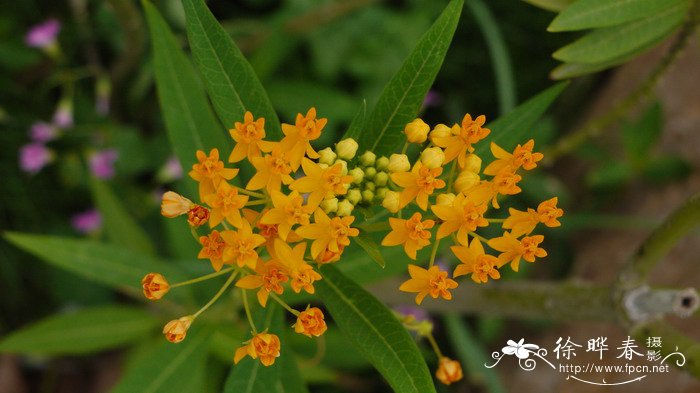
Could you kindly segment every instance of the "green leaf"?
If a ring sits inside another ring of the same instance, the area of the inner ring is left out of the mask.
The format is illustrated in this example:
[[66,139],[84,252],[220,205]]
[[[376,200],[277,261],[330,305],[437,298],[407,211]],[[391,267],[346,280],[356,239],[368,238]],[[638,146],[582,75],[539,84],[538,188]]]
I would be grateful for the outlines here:
[[185,340],[180,343],[175,344],[165,341],[149,354],[142,357],[132,364],[118,384],[110,393],[130,393],[134,392],[147,393],[194,392],[201,391],[202,373],[206,364],[206,357],[210,332],[206,330],[193,328],[189,331]]
[[354,238],[354,240],[366,253],[369,257],[383,268],[386,266],[386,262],[380,251],[380,247],[369,234],[365,233],[361,233],[360,235]]
[[361,128],[362,132],[358,140],[360,151],[371,150],[378,155],[385,155],[394,151],[403,141],[402,131],[406,124],[415,118],[441,66],[455,31],[462,10],[463,0],[452,0],[441,15],[425,34],[394,76],[385,87],[374,108]]
[[663,128],[663,115],[661,105],[657,102],[648,108],[642,116],[636,121],[629,124],[625,124],[622,128],[622,140],[625,151],[633,163],[640,163],[648,157],[651,148],[658,140]]
[[628,162],[609,162],[601,165],[601,167],[588,173],[586,177],[586,183],[591,187],[601,189],[617,189],[622,187],[633,175],[634,171]]
[[181,49],[173,34],[154,6],[148,0],[142,0],[149,26],[154,55],[154,68],[157,90],[161,109],[170,140],[183,167],[188,169],[195,160],[195,152],[200,149],[208,153],[211,148],[218,148],[221,156],[225,159],[232,146],[208,104],[207,98],[199,82],[191,64]]
[[48,355],[72,355],[89,353],[119,347],[147,336],[157,326],[158,321],[149,314],[140,309],[121,306],[104,306],[85,309],[69,314],[55,315],[20,329],[0,341],[0,352],[9,353],[26,353]]
[[558,12],[562,11],[572,3],[576,0],[522,0],[525,2],[546,10],[551,11]]
[[93,178],[91,182],[91,186],[94,199],[102,217],[105,230],[110,240],[116,245],[125,247],[131,250],[138,251],[150,255],[154,255],[155,251],[151,242],[144,230],[140,227],[110,188],[108,184],[97,179]]
[[551,32],[570,31],[613,26],[641,19],[655,14],[686,0],[579,0],[570,5],[554,19],[547,29]]
[[682,24],[688,7],[688,2],[684,1],[649,17],[623,25],[599,29],[556,51],[552,56],[557,59],[566,62],[590,64],[609,62],[621,57],[639,53],[650,45],[661,41]]
[[669,155],[655,158],[649,161],[643,172],[644,176],[651,182],[658,184],[663,184],[685,178],[690,174],[692,170],[690,165],[681,157]]
[[350,341],[373,365],[382,375],[396,392],[401,393],[413,392],[418,393],[436,392],[431,377],[425,362],[414,341],[403,326],[388,308],[357,284],[346,277],[333,266],[322,266],[323,279],[315,283],[318,293],[334,320]]
[[206,85],[210,97],[221,122],[228,127],[232,127],[235,121],[242,121],[245,111],[251,111],[255,117],[265,117],[266,138],[277,140],[282,137],[279,121],[271,103],[263,87],[251,66],[230,37],[209,10],[203,0],[183,0],[187,23],[187,32],[193,56]]
[[[365,121],[367,114],[367,102],[363,99],[362,103],[359,108],[343,136],[340,140],[351,138],[357,141],[362,133],[362,127]],[[364,153],[364,151],[359,151],[360,154]]]

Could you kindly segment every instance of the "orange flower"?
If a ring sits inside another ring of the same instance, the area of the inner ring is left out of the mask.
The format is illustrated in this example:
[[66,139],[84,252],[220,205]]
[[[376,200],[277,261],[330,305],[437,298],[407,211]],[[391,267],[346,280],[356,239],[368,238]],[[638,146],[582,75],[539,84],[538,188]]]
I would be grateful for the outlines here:
[[258,190],[264,188],[270,193],[274,190],[279,191],[282,183],[289,185],[293,180],[290,174],[292,170],[290,166],[287,156],[279,147],[272,150],[271,154],[267,154],[263,157],[255,157],[250,160],[256,171],[255,175],[251,178],[245,188],[249,190]]
[[356,217],[352,216],[338,217],[329,218],[327,214],[319,208],[314,214],[314,224],[303,225],[296,230],[297,234],[306,239],[314,239],[311,248],[311,252],[312,258],[316,259],[319,254],[326,249],[335,252],[340,252],[340,248],[350,245],[350,237],[354,237],[359,235],[359,229],[350,227]]
[[235,121],[234,128],[229,129],[230,136],[235,140],[236,144],[229,157],[228,162],[238,162],[242,160],[247,156],[250,161],[252,158],[261,156],[261,151],[268,152],[272,148],[273,142],[267,142],[263,140],[265,137],[265,132],[264,128],[265,118],[260,118],[254,121],[254,117],[250,111],[245,111],[243,124]]
[[181,215],[186,213],[196,205],[192,201],[185,197],[172,191],[168,191],[163,194],[162,198],[161,207],[161,214],[168,218],[173,218]]
[[193,165],[192,169],[189,173],[190,177],[199,182],[199,189],[200,197],[203,201],[204,196],[215,192],[222,180],[232,180],[238,173],[238,169],[225,168],[223,162],[219,160],[219,150],[215,148],[210,151],[209,157],[201,150],[196,151],[196,156],[199,162]]
[[431,237],[430,229],[434,226],[434,220],[429,220],[421,221],[422,215],[417,211],[410,219],[406,220],[389,217],[389,223],[392,229],[381,242],[382,246],[393,246],[403,244],[405,252],[411,259],[416,260],[416,251],[430,244],[429,238]]
[[261,306],[265,307],[269,296],[270,292],[274,292],[279,295],[283,293],[283,288],[281,284],[288,281],[289,279],[282,266],[277,261],[269,261],[265,262],[259,259],[255,267],[256,274],[250,274],[238,280],[235,286],[246,289],[251,289],[260,288],[256,295]]
[[484,181],[468,190],[464,193],[477,204],[488,203],[489,199],[495,209],[500,207],[497,200],[497,195],[514,195],[521,192],[521,188],[516,185],[523,178],[514,172],[512,167],[506,166],[498,172],[491,181]]
[[439,361],[439,365],[438,369],[435,374],[436,378],[441,382],[446,385],[450,385],[451,383],[459,381],[463,378],[463,373],[460,362],[443,356]]
[[559,198],[555,197],[548,200],[541,202],[536,210],[529,208],[525,211],[521,211],[511,208],[509,211],[510,215],[503,224],[503,229],[511,229],[512,234],[516,237],[532,232],[538,223],[543,223],[549,227],[557,227],[562,224],[557,219],[565,214],[562,209],[556,207]]
[[188,330],[193,320],[193,316],[186,316],[180,318],[176,320],[172,320],[165,325],[163,329],[163,333],[168,341],[174,343],[178,343],[184,340],[186,336]]
[[236,364],[247,355],[254,359],[259,359],[262,364],[266,366],[272,365],[280,354],[280,341],[277,335],[265,332],[262,332],[257,334],[250,340],[244,343],[245,345],[236,350],[234,357],[234,363]]
[[315,292],[313,285],[314,282],[322,278],[312,267],[303,260],[306,247],[306,243],[299,243],[293,249],[286,243],[279,239],[275,239],[275,251],[277,254],[277,261],[284,266],[291,279],[291,286],[295,293],[299,293],[302,289],[311,294]]
[[276,190],[271,192],[271,198],[274,207],[265,213],[260,220],[260,223],[266,225],[277,225],[276,229],[279,233],[281,239],[286,241],[293,225],[305,225],[309,224],[309,217],[317,207],[303,204],[304,200],[298,191],[292,191],[288,196]]
[[226,244],[221,235],[217,230],[213,230],[208,236],[202,236],[198,239],[202,245],[202,248],[198,255],[198,259],[209,259],[215,271],[219,271],[223,265],[223,254]]
[[309,337],[313,336],[317,337],[322,335],[327,329],[327,328],[322,311],[316,307],[308,308],[304,311],[300,312],[296,322],[293,326],[296,333],[304,334]]
[[498,258],[485,254],[483,246],[478,238],[474,238],[471,242],[468,247],[464,246],[453,246],[450,248],[461,262],[455,269],[454,273],[454,277],[470,274],[473,281],[477,283],[483,283],[487,282],[489,277],[495,280],[500,278],[500,272],[496,269],[500,266]]
[[409,263],[408,268],[411,278],[405,282],[400,286],[399,290],[406,292],[418,292],[415,301],[419,306],[428,293],[432,298],[442,297],[447,300],[451,300],[452,296],[449,290],[458,287],[457,281],[447,278],[447,271],[441,271],[439,267],[435,265],[427,269]]
[[259,246],[266,242],[263,236],[253,233],[250,224],[246,221],[242,220],[242,224],[238,231],[228,230],[221,232],[221,236],[224,240],[226,244],[223,253],[223,262],[227,264],[233,264],[234,262],[240,267],[247,266],[254,270],[258,256],[255,249]]
[[188,218],[188,222],[190,226],[197,227],[203,225],[208,222],[210,215],[210,210],[200,205],[195,205],[187,212]]
[[444,188],[446,184],[444,181],[438,178],[441,174],[443,169],[441,167],[432,169],[426,167],[419,161],[414,166],[411,172],[400,172],[391,174],[391,179],[398,185],[404,188],[400,193],[399,200],[399,208],[403,208],[415,198],[418,205],[421,209],[426,210],[428,203],[428,197],[433,194],[434,190]]
[[512,154],[506,151],[494,143],[492,142],[490,147],[493,154],[497,159],[487,166],[488,167],[484,170],[484,174],[493,176],[500,172],[504,168],[509,166],[516,170],[522,166],[525,170],[532,170],[537,166],[537,162],[543,159],[543,154],[538,152],[533,153],[534,144],[534,140],[530,139],[525,145],[518,144]]
[[488,226],[488,222],[483,216],[487,209],[488,204],[476,204],[469,198],[460,193],[453,200],[451,206],[441,205],[433,205],[431,208],[434,214],[444,221],[440,226],[437,233],[437,238],[441,239],[458,230],[457,237],[466,241],[468,232],[474,231],[479,227],[484,227]]
[[440,147],[446,148],[445,153],[445,164],[457,158],[460,167],[464,168],[466,164],[466,155],[474,151],[473,144],[483,139],[490,134],[490,130],[482,127],[486,120],[485,115],[480,115],[473,121],[470,114],[466,114],[462,120],[461,127],[457,131],[456,135],[440,137],[434,138],[435,144]]
[[161,274],[157,273],[149,273],[142,279],[142,283],[143,291],[145,297],[150,300],[156,300],[160,299],[169,291],[170,287],[168,282]]
[[315,159],[319,157],[309,142],[319,138],[324,127],[327,123],[327,118],[316,118],[316,110],[313,106],[308,111],[305,117],[301,113],[297,114],[295,125],[282,124],[282,130],[285,136],[280,142],[281,148],[289,154],[291,165],[293,170],[298,170],[301,161],[305,154],[310,158]]
[[327,247],[317,255],[314,259],[319,265],[322,264],[334,262],[339,260],[344,250],[345,246],[338,246],[338,251],[332,251]]
[[557,208],[558,198],[554,197],[539,204],[537,209],[538,217],[539,221],[544,224],[548,227],[557,227],[561,225],[561,224],[557,219],[565,214],[561,208]]
[[212,228],[219,224],[225,219],[234,226],[239,227],[243,224],[240,211],[248,201],[249,197],[246,195],[239,195],[237,188],[232,186],[226,182],[221,182],[214,193],[204,196],[203,200],[212,208],[209,223]]
[[536,257],[542,258],[548,255],[546,251],[538,246],[544,239],[543,235],[527,236],[520,240],[507,231],[502,237],[490,239],[487,244],[492,248],[502,253],[499,256],[499,267],[511,261],[511,266],[514,271],[518,271],[520,259],[524,259],[529,262],[534,262]]
[[[264,209],[261,213],[251,209],[243,209],[242,212],[244,217],[250,224],[255,226],[258,230],[258,234],[264,237],[265,241],[265,245],[271,257],[275,258],[274,251],[274,241],[278,236],[278,224],[262,224],[260,218],[266,214],[270,209]],[[291,230],[287,236],[286,242],[291,243],[299,242],[303,239]]]
[[298,191],[301,193],[310,193],[308,200],[308,204],[312,206],[317,206],[323,199],[332,198],[337,195],[341,195],[346,194],[348,185],[352,182],[353,178],[351,175],[342,175],[342,165],[338,163],[325,169],[321,168],[318,164],[306,158],[302,159],[302,166],[306,176],[296,180],[290,185],[290,189]]

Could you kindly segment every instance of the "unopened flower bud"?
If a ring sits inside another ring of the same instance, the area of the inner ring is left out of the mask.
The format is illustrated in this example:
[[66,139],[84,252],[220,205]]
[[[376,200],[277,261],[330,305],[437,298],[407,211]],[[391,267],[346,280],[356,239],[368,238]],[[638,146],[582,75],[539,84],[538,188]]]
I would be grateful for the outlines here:
[[389,163],[387,170],[391,173],[402,172],[406,172],[410,170],[410,163],[408,158],[406,154],[393,154],[390,156]]
[[389,190],[386,193],[384,198],[381,205],[392,213],[398,212],[399,208],[399,193],[394,191]]
[[333,198],[331,199],[327,199],[323,200],[320,204],[321,209],[327,214],[334,213],[338,210],[338,200],[337,198]]
[[414,143],[420,144],[426,141],[428,134],[430,130],[430,126],[425,123],[422,119],[416,119],[406,125],[404,132],[409,142]]
[[359,146],[357,142],[352,138],[348,138],[343,140],[336,144],[336,151],[339,158],[346,160],[350,160],[354,158],[356,154],[357,150]]
[[330,147],[326,147],[318,152],[319,156],[319,163],[321,164],[332,165],[335,160],[336,160],[337,156],[335,152]]
[[435,145],[437,144],[435,139],[438,138],[448,137],[452,135],[451,128],[447,126],[444,124],[439,124],[435,126],[435,128],[430,132],[429,137],[430,141]]
[[480,179],[479,175],[473,172],[465,170],[460,173],[455,181],[454,186],[457,192],[463,193],[468,191],[471,188],[479,183]]
[[350,189],[345,196],[345,200],[346,199],[353,205],[355,205],[359,203],[362,198],[362,196],[360,190],[356,189]]
[[372,166],[374,165],[376,160],[376,156],[373,152],[369,151],[365,151],[359,158],[360,164],[367,167]]
[[188,218],[188,223],[194,227],[198,227],[204,224],[208,221],[210,214],[209,209],[200,205],[195,205],[187,212]]
[[389,190],[387,187],[382,187],[375,190],[375,195],[378,200],[382,200],[385,198],[386,194]]
[[439,361],[439,367],[435,374],[438,380],[444,384],[449,385],[454,382],[460,381],[463,377],[463,374],[460,362],[446,357],[441,357]]
[[184,214],[188,212],[194,205],[192,201],[187,198],[172,191],[168,191],[163,194],[162,198],[161,207],[161,214],[166,217],[173,218]]
[[367,190],[374,191],[376,187],[375,183],[373,182],[369,182],[365,183],[365,189]]
[[373,191],[369,190],[364,190],[362,193],[362,197],[363,201],[367,203],[371,203],[373,200],[375,195]]
[[475,154],[468,154],[465,158],[465,165],[463,169],[465,171],[467,171],[472,172],[477,174],[479,173],[481,169],[482,161],[480,157]]
[[142,280],[142,286],[144,295],[147,299],[152,300],[156,300],[160,299],[169,291],[170,287],[169,283],[161,274],[157,273],[148,273]]
[[180,318],[176,320],[172,320],[165,325],[163,329],[163,333],[167,340],[173,343],[178,343],[182,341],[186,336],[186,334],[193,320],[193,316],[186,316]]
[[341,174],[343,175],[347,175],[348,171],[348,169],[347,162],[343,160],[337,159],[333,164],[333,165],[340,164],[341,166]]
[[386,185],[388,181],[389,177],[389,175],[385,172],[379,172],[375,175],[374,179],[374,183],[378,186],[382,187]]
[[329,168],[330,166],[329,164],[321,163],[318,164],[320,168],[325,169]]
[[446,193],[442,194],[439,194],[436,199],[436,204],[439,205],[452,206],[453,202],[455,198],[456,197],[454,193]]
[[454,124],[451,128],[451,133],[454,135],[460,135],[461,133],[461,125],[459,124]]
[[354,206],[349,200],[345,199],[341,201],[340,201],[338,205],[338,210],[336,214],[342,217],[351,215],[354,208]]
[[299,313],[296,323],[293,326],[296,333],[304,334],[309,337],[317,337],[322,335],[327,330],[327,326],[324,320],[324,316],[322,312],[319,308],[313,307]]
[[364,171],[365,175],[365,179],[366,179],[370,180],[374,178],[377,173],[377,169],[376,169],[373,167],[368,167],[367,169],[366,167]]
[[353,178],[352,183],[358,185],[363,181],[365,175],[364,171],[360,168],[356,167],[348,171],[348,175],[352,176]]
[[443,151],[440,147],[432,147],[424,150],[421,155],[421,161],[423,165],[431,169],[433,169],[441,167],[445,159],[445,155]]
[[376,161],[375,167],[378,171],[382,171],[387,169],[389,164],[389,158],[382,156],[383,157],[379,157]]

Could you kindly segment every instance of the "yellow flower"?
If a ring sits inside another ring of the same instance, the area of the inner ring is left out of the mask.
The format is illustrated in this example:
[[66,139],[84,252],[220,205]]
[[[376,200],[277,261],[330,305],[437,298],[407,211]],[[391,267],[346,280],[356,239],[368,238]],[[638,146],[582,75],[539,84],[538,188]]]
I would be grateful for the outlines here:
[[563,210],[557,207],[558,198],[554,197],[539,204],[537,211],[529,207],[526,212],[511,208],[509,210],[510,215],[503,224],[503,229],[511,229],[511,232],[516,238],[524,234],[528,234],[532,232],[538,223],[543,223],[549,227],[559,227],[561,224],[557,219],[563,215]]
[[436,145],[445,148],[445,162],[447,163],[457,158],[460,167],[464,168],[466,164],[466,154],[474,151],[473,144],[483,139],[490,134],[490,130],[482,127],[487,119],[482,114],[473,120],[470,114],[466,114],[463,119],[457,134],[450,136],[434,138]]
[[265,332],[261,332],[256,335],[250,340],[244,343],[245,345],[236,350],[234,357],[234,363],[236,364],[247,355],[254,359],[259,359],[263,365],[268,366],[274,364],[276,358],[280,356],[280,341],[277,335]]
[[192,169],[189,173],[190,177],[199,182],[199,189],[200,199],[204,200],[204,196],[213,193],[223,180],[232,180],[238,173],[238,169],[225,168],[223,162],[219,160],[219,150],[215,148],[210,151],[209,157],[201,150],[196,151],[196,156],[199,162],[193,165]]
[[451,383],[459,381],[463,378],[463,373],[460,362],[443,356],[439,361],[439,365],[438,369],[435,374],[436,378],[441,382],[446,385],[450,385]]
[[202,248],[198,255],[198,259],[209,259],[215,271],[219,271],[223,265],[223,254],[226,244],[221,235],[217,230],[213,230],[208,236],[200,236],[199,240]]
[[[274,240],[279,237],[278,232],[278,224],[265,224],[261,222],[261,217],[265,215],[270,209],[265,209],[261,212],[250,209],[243,209],[243,216],[250,224],[258,229],[258,234],[264,237],[267,250],[271,257],[275,258],[274,247]],[[294,242],[298,242],[303,239],[291,230],[287,235],[286,242],[290,243]]]
[[174,343],[178,343],[182,341],[186,336],[188,330],[193,320],[192,316],[186,316],[178,319],[170,321],[165,325],[163,329],[163,333],[168,341]]
[[547,252],[543,249],[538,247],[540,243],[544,240],[544,236],[540,235],[530,236],[525,236],[523,239],[519,240],[509,232],[505,232],[502,237],[495,238],[488,240],[488,245],[493,249],[501,252],[498,258],[501,266],[511,261],[511,267],[514,271],[518,271],[520,259],[524,259],[528,262],[534,262],[536,257],[542,258],[546,256]]
[[442,166],[445,160],[445,156],[442,148],[436,147],[432,147],[430,148],[426,148],[422,153],[420,158],[423,165],[431,169],[437,168]]
[[327,330],[327,326],[325,322],[323,313],[318,307],[307,308],[305,311],[300,312],[296,322],[293,326],[296,333],[304,334],[308,337],[319,337]]
[[415,260],[417,251],[430,244],[429,238],[431,237],[430,229],[434,226],[434,220],[429,220],[421,221],[422,215],[417,211],[410,219],[406,220],[389,217],[389,223],[392,229],[381,242],[382,246],[393,246],[403,244],[405,252],[411,259]]
[[413,292],[418,293],[415,300],[419,306],[425,297],[429,295],[433,298],[443,297],[443,299],[452,300],[452,294],[448,291],[458,286],[457,282],[447,277],[447,271],[441,271],[437,264],[427,269],[409,263],[408,268],[411,278],[402,284],[399,289],[405,292]]
[[471,274],[471,279],[477,283],[483,283],[487,282],[489,277],[495,280],[500,278],[500,272],[496,269],[500,266],[498,258],[491,255],[485,254],[483,246],[478,238],[474,238],[471,242],[468,247],[464,246],[453,246],[450,248],[461,262],[455,269],[454,274],[454,278],[462,275]]
[[294,224],[305,225],[309,224],[309,218],[316,208],[315,206],[303,205],[303,197],[296,191],[292,191],[288,196],[278,191],[272,191],[271,196],[274,207],[264,214],[260,220],[260,224],[271,225],[277,225],[277,230],[281,239],[286,241]]
[[172,191],[168,191],[163,194],[162,198],[161,207],[161,214],[168,218],[173,218],[184,214],[188,212],[195,205],[192,201],[185,197]]
[[301,113],[297,114],[295,125],[282,124],[282,130],[285,136],[281,141],[280,145],[284,151],[288,152],[291,164],[293,170],[297,170],[305,154],[310,158],[315,159],[319,157],[309,142],[319,138],[324,127],[327,123],[327,118],[316,118],[316,110],[313,106],[308,111],[305,117]]
[[281,148],[276,148],[272,150],[271,154],[267,154],[263,157],[255,157],[249,160],[256,169],[255,174],[246,185],[246,189],[251,190],[258,190],[264,188],[270,193],[274,190],[279,191],[282,183],[288,185],[294,180],[290,175],[292,170],[287,155],[283,152]]
[[331,263],[339,260],[346,246],[339,246],[337,251],[332,251],[327,247],[321,252],[319,254],[314,260],[316,262],[320,265],[322,264]]
[[144,295],[147,299],[152,300],[156,300],[160,299],[169,291],[170,287],[168,282],[161,274],[157,273],[148,273],[142,280],[142,286]]
[[422,210],[426,210],[428,205],[428,197],[433,194],[435,189],[440,189],[445,187],[445,182],[437,177],[441,175],[443,168],[430,169],[417,162],[414,166],[411,172],[392,173],[391,178],[396,184],[404,188],[400,193],[400,200],[399,207],[403,208],[415,198],[418,205]]
[[240,211],[248,201],[249,197],[245,195],[239,195],[238,189],[225,182],[221,182],[216,189],[214,193],[203,196],[203,200],[211,207],[211,211],[209,223],[212,228],[218,225],[225,219],[234,226],[239,227],[243,224]]
[[433,205],[431,208],[435,215],[444,221],[440,226],[437,233],[437,239],[441,239],[456,231],[458,239],[466,240],[468,232],[473,232],[479,227],[484,227],[488,226],[488,222],[483,216],[487,209],[487,204],[482,204],[478,205],[462,194],[458,194],[454,199],[451,206],[441,205]]
[[516,170],[522,166],[525,170],[532,170],[537,166],[537,162],[543,159],[543,154],[537,152],[533,153],[532,151],[534,147],[534,140],[530,139],[525,145],[518,144],[512,154],[506,151],[494,143],[492,142],[490,147],[493,154],[497,159],[487,166],[488,167],[484,170],[484,174],[493,176],[500,172],[504,168],[509,166]]
[[402,172],[406,172],[410,170],[411,166],[407,155],[405,154],[392,154],[389,159],[387,170],[391,173]]
[[255,157],[261,157],[261,151],[268,152],[273,147],[273,142],[268,142],[264,141],[265,135],[264,125],[266,120],[262,118],[255,120],[251,112],[245,111],[243,124],[235,121],[234,128],[229,129],[230,136],[235,140],[236,144],[229,157],[228,162],[238,162],[247,157],[250,160]]
[[299,293],[302,289],[311,294],[315,292],[313,285],[314,282],[321,279],[320,274],[313,270],[313,267],[304,261],[304,255],[306,248],[306,243],[299,243],[293,249],[286,243],[277,238],[275,241],[275,247],[277,262],[284,266],[291,280],[291,286],[295,293]]
[[224,240],[226,244],[223,253],[223,262],[226,264],[233,264],[234,262],[240,267],[247,266],[254,270],[258,256],[256,248],[265,243],[265,238],[258,234],[253,234],[250,224],[246,221],[242,219],[242,224],[238,231],[228,230],[221,232],[221,236]]
[[563,216],[564,212],[561,208],[557,208],[558,198],[554,197],[539,204],[537,211],[539,221],[548,227],[557,227],[561,225],[561,224],[557,219],[562,216]]
[[483,181],[465,192],[468,196],[478,204],[487,203],[490,199],[494,208],[499,208],[497,197],[499,194],[504,195],[514,195],[519,193],[523,190],[516,184],[523,178],[514,172],[512,167],[506,166],[498,172],[494,178],[490,181]]
[[407,138],[410,143],[414,143],[421,144],[427,140],[428,134],[430,130],[430,126],[425,123],[422,119],[417,118],[405,126],[404,132]]
[[338,217],[329,218],[327,214],[318,208],[314,214],[314,223],[299,227],[296,231],[297,234],[306,239],[314,239],[311,248],[311,252],[312,258],[316,259],[319,254],[326,249],[335,252],[340,252],[340,247],[348,246],[350,243],[350,237],[354,237],[359,235],[359,230],[355,228],[350,227],[355,218],[354,216]]
[[310,193],[308,200],[309,205],[317,207],[323,199],[335,197],[337,195],[342,195],[347,192],[347,188],[354,178],[350,175],[342,175],[342,165],[338,163],[325,169],[321,167],[316,163],[308,159],[304,158],[302,162],[302,166],[306,176],[296,180],[290,185],[290,189],[303,193]]
[[283,266],[273,260],[265,262],[259,259],[255,267],[255,274],[248,275],[238,280],[235,286],[246,289],[251,289],[260,288],[257,294],[257,298],[261,306],[265,308],[270,292],[274,292],[281,296],[284,290],[281,284],[290,280],[285,272]]
[[452,135],[452,133],[451,128],[444,124],[439,124],[435,126],[435,128],[429,133],[429,137],[430,141],[433,145],[438,145],[436,144],[436,140],[437,138],[448,137]]
[[455,180],[453,185],[455,190],[459,193],[465,193],[480,182],[480,177],[478,174],[468,170],[462,170],[459,174]]

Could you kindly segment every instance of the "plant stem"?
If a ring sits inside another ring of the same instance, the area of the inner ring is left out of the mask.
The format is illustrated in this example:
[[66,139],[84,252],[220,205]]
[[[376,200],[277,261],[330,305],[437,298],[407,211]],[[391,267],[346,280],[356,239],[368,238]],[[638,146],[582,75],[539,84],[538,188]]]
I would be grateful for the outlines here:
[[216,272],[212,273],[193,279],[178,283],[170,285],[170,288],[174,288],[192,284],[208,280],[215,277],[225,274],[233,270],[235,267],[226,268]]
[[193,315],[193,319],[197,317],[206,310],[218,300],[225,291],[230,285],[238,274],[241,269],[236,269],[229,277],[227,280],[217,293],[209,302]]
[[250,196],[262,199],[266,199],[266,195],[264,194],[252,191],[250,191],[240,187],[236,187],[239,193]]
[[432,333],[425,335],[431,346],[434,351],[439,359],[443,357],[443,355],[439,347],[438,346],[436,341]]
[[440,242],[441,239],[436,239],[434,242],[432,247],[431,254],[429,262],[429,268],[433,266],[435,261]]
[[270,292],[270,297],[271,297],[279,304],[287,310],[287,311],[296,316],[299,316],[300,312],[294,309],[287,304],[287,303],[274,293]]
[[247,318],[254,335],[258,335],[258,332],[253,321],[247,297],[247,292],[245,289],[241,289],[243,302],[246,315]]

